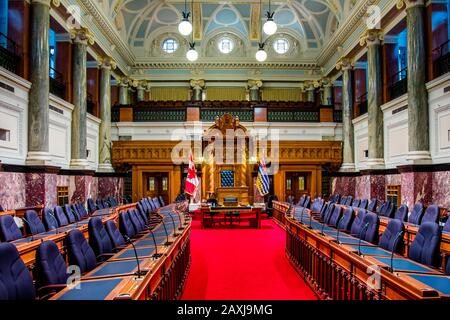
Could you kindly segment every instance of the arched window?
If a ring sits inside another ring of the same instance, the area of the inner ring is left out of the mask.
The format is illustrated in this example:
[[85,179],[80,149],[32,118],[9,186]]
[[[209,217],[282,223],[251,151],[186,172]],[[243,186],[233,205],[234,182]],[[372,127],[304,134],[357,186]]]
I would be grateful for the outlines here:
[[279,38],[275,40],[273,44],[274,51],[279,54],[284,54],[288,52],[289,48],[289,42],[287,39],[283,38]]
[[178,42],[176,39],[172,38],[168,38],[163,41],[162,46],[163,51],[170,54],[176,52],[178,48]]
[[220,39],[218,43],[218,48],[221,53],[227,54],[231,52],[233,52],[232,51],[234,47],[234,43],[231,39],[227,37],[224,37]]

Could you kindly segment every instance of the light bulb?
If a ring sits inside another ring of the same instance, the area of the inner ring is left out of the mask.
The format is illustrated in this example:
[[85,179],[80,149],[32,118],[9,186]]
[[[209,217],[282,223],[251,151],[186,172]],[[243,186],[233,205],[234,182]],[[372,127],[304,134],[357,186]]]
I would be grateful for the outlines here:
[[258,61],[261,62],[265,61],[267,58],[267,54],[264,49],[260,48],[256,53],[256,55],[255,56]]
[[277,30],[277,24],[272,20],[274,19],[268,18],[266,22],[265,22],[263,26],[263,30],[265,34],[270,36],[271,35],[275,34]]
[[186,36],[190,34],[191,34],[192,30],[192,25],[190,21],[186,18],[180,22],[180,23],[178,27],[179,32],[183,35]]
[[196,50],[192,48],[191,49],[187,51],[186,56],[186,58],[190,61],[196,61],[198,58],[198,54]]

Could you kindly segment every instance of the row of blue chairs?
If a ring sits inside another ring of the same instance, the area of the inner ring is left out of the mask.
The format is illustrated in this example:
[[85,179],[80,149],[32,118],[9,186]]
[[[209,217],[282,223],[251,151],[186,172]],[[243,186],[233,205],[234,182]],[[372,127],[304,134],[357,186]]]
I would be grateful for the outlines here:
[[[322,199],[317,199],[312,206],[312,212],[319,212],[320,221],[325,225],[333,227],[365,241],[369,242],[389,251],[399,253],[403,253],[404,237],[405,229],[404,222],[400,219],[392,219],[390,220],[384,233],[379,238],[379,230],[380,220],[378,214],[363,209],[359,209],[356,215],[354,208],[350,206],[345,209],[343,207],[330,202],[324,203]],[[438,223],[431,219],[425,219],[420,226],[417,234],[408,251],[409,258],[420,263],[433,267],[439,267],[440,261],[440,251],[441,229]],[[301,215],[304,208],[300,207],[295,209],[295,216]],[[450,260],[446,266],[446,272],[450,275]]]
[[354,199],[350,196],[346,197],[342,197],[338,194],[337,194],[330,197],[330,203],[336,203],[368,210],[369,211],[374,212],[380,215],[388,218],[397,219],[417,225],[419,225],[423,222],[432,221],[438,223],[440,218],[439,211],[440,211],[438,206],[433,204],[425,208],[421,202],[417,202],[410,213],[407,205],[403,204],[398,208],[390,201],[382,201],[380,202],[376,199],[372,199],[370,202],[366,199],[358,200],[360,199]]
[[[65,239],[65,248],[69,265],[79,266],[81,274],[85,274],[104,262],[116,253],[125,248],[128,238],[136,239],[145,235],[151,228],[147,225],[154,211],[151,207],[149,199],[143,199],[139,202],[141,209],[131,209],[120,214],[119,220],[120,230],[113,221],[109,220],[103,224],[101,217],[91,217],[88,224],[89,240],[88,242],[80,230],[76,229],[71,230]],[[34,286],[30,273],[21,259],[15,246],[10,243],[0,243],[0,300],[29,300],[37,298],[46,299],[66,287],[68,278],[66,261],[56,244],[52,241],[44,241],[37,247],[35,268],[36,280],[36,286]],[[169,210],[163,210],[163,215],[169,215],[173,214],[173,208]]]

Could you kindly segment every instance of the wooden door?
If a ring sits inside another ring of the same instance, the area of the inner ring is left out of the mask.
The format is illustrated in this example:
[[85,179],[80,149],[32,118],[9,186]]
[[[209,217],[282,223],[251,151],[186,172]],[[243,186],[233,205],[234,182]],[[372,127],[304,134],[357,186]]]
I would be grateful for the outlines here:
[[285,177],[285,198],[286,196],[285,202],[291,195],[294,199],[294,203],[298,202],[301,196],[305,194],[310,194],[310,173],[300,172],[286,172]]
[[169,181],[169,177],[167,172],[161,173],[150,173],[144,173],[144,183],[143,181],[144,189],[144,193],[146,197],[157,197],[162,196],[163,200],[167,205],[169,202],[169,194],[170,190]]

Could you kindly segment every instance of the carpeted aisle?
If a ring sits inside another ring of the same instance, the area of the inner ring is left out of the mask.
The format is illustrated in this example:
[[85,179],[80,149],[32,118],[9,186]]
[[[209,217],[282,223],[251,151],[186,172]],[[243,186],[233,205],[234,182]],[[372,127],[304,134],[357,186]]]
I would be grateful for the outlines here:
[[191,240],[192,262],[182,299],[187,300],[222,300],[255,299],[286,300],[317,299],[312,291],[291,266],[285,254],[285,232],[270,220],[263,220],[261,229],[201,229],[198,221],[193,221]]

